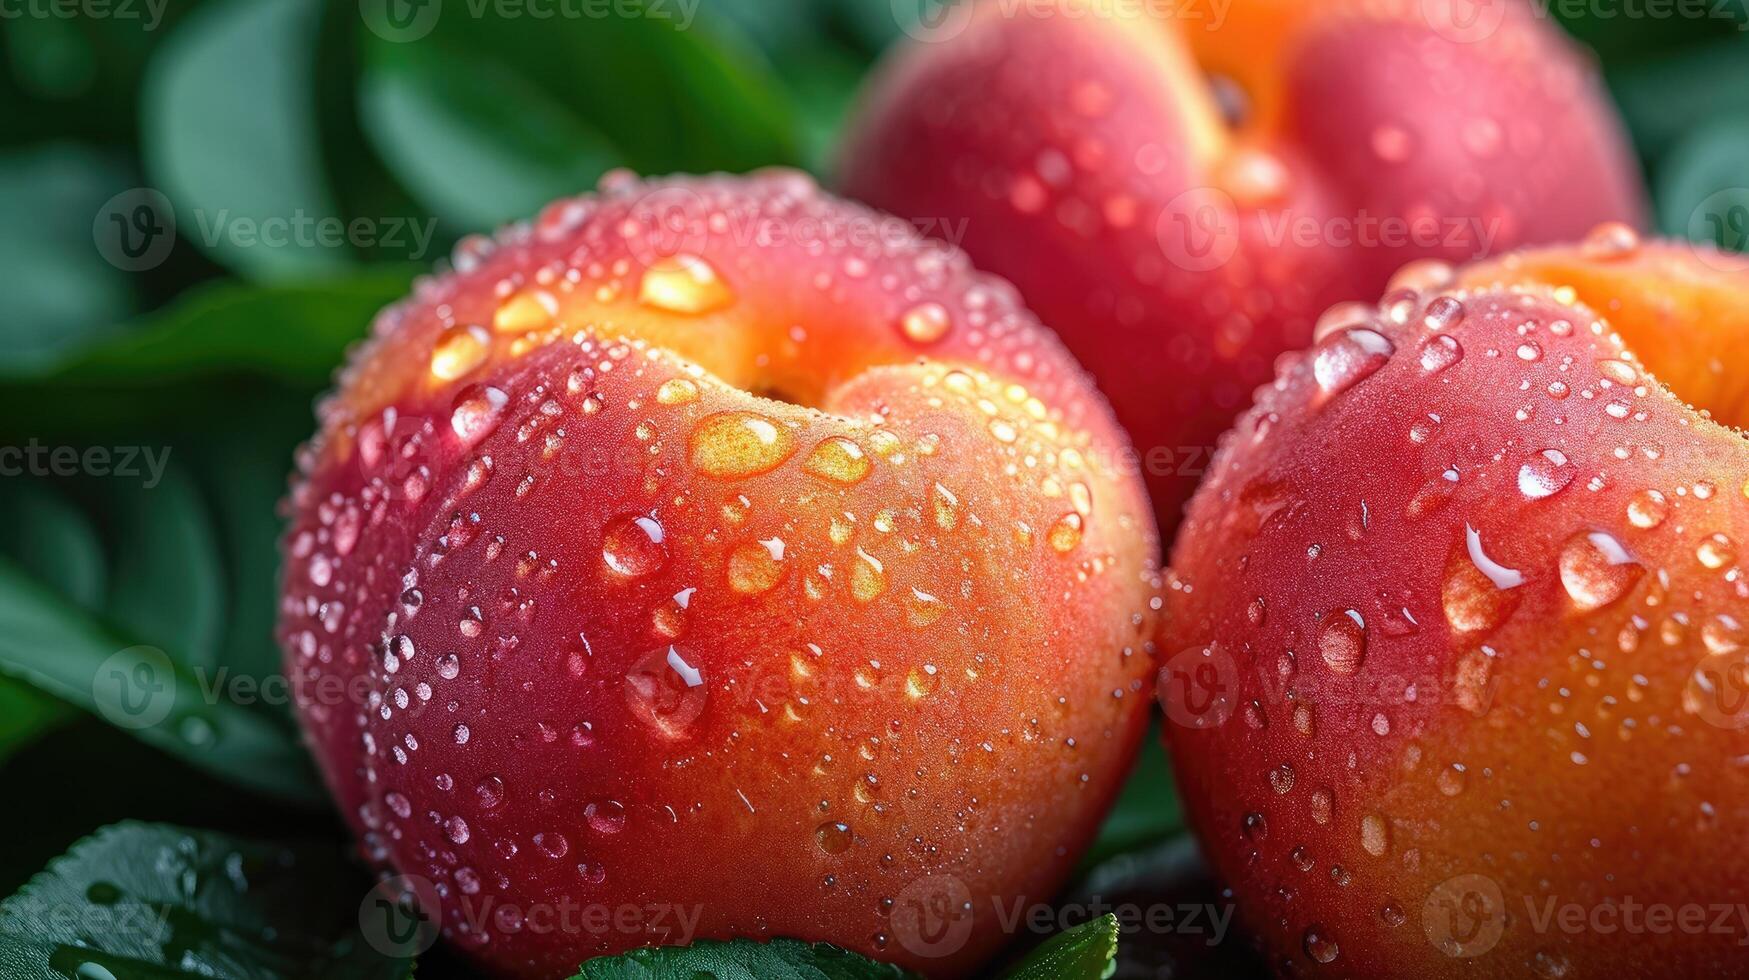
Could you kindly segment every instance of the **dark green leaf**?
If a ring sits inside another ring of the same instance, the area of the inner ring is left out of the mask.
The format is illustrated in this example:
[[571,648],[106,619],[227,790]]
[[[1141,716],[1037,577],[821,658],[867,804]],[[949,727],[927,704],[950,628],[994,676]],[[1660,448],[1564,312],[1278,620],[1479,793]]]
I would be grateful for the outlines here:
[[1100,980],[1109,975],[1114,966],[1117,952],[1119,924],[1115,916],[1108,914],[1060,933],[1042,944],[1006,975],[1007,980]]
[[114,532],[114,564],[107,613],[119,628],[142,641],[179,652],[189,666],[215,666],[225,605],[225,587],[217,545],[203,499],[184,468],[171,464],[169,446],[140,447],[163,467],[156,485],[146,463],[134,463],[142,472],[139,482],[108,480],[102,495]]
[[1725,116],[1680,141],[1670,152],[1659,173],[1655,194],[1660,230],[1669,235],[1710,242],[1735,251],[1749,251],[1749,115]]
[[353,262],[351,247],[319,232],[317,221],[333,232],[343,227],[324,175],[313,109],[312,50],[321,4],[316,0],[229,0],[192,15],[154,56],[143,90],[143,150],[150,175],[175,208],[180,235],[235,270],[259,279],[282,279],[341,271]]
[[500,62],[458,56],[438,43],[395,43],[375,38],[369,47],[369,65],[362,83],[361,110],[367,133],[378,152],[413,193],[446,220],[467,231],[488,231],[503,223],[533,215],[543,204],[593,185],[603,172],[621,161],[609,142],[566,106]]
[[0,561],[0,675],[22,680],[65,701],[90,710],[142,740],[245,787],[287,799],[315,802],[324,797],[303,749],[292,732],[268,716],[209,693],[217,679],[212,671],[197,670],[157,649],[135,645],[106,628],[83,611],[34,582],[10,562]]
[[303,384],[322,385],[337,367],[348,345],[365,336],[369,322],[378,310],[407,292],[411,270],[392,269],[315,283],[254,287],[230,283],[198,288],[164,311],[150,316],[118,336],[31,373],[50,384],[170,382],[219,373],[236,372],[265,375]]
[[242,980],[319,977],[335,980],[404,980],[412,975],[412,963],[375,952],[359,929],[359,902],[368,894],[368,883],[334,848],[256,843],[211,832],[125,822],[103,829],[79,843],[0,905],[0,973],[15,980],[81,978],[200,978],[220,976]]
[[658,947],[587,961],[575,980],[766,980],[903,980],[914,976],[895,966],[877,963],[845,950],[825,944],[813,944],[779,938],[765,944],[741,939],[729,942],[703,941],[684,947]]
[[6,288],[0,291],[0,341],[8,369],[26,368],[51,360],[58,354],[115,331],[115,324],[127,316],[133,292],[123,271],[105,261],[94,244],[93,223],[108,199],[132,186],[126,170],[88,150],[52,147],[0,156],[0,268],[6,269]]
[[1607,71],[1606,77],[1641,156],[1654,161],[1681,139],[1717,119],[1743,111],[1742,93],[1749,90],[1749,51],[1740,39],[1688,46],[1671,55]]
[[1114,855],[1155,843],[1183,830],[1183,820],[1161,734],[1156,723],[1145,737],[1136,764],[1119,797],[1083,862],[1083,866],[1104,860]]
[[79,606],[96,610],[107,591],[107,573],[105,555],[97,531],[87,517],[64,497],[51,491],[43,480],[20,478],[0,481],[0,512],[7,518],[0,522],[0,552],[37,579]]

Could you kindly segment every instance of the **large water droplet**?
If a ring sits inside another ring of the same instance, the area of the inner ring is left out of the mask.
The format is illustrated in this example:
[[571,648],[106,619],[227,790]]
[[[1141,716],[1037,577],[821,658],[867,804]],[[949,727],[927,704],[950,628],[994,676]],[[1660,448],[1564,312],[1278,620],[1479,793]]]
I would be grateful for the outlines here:
[[614,573],[631,578],[647,576],[657,571],[665,564],[667,557],[664,528],[656,519],[648,515],[636,514],[615,517],[606,524],[603,531],[602,557],[605,563]]
[[699,315],[716,311],[731,305],[735,298],[733,292],[721,279],[716,269],[705,259],[688,253],[658,259],[647,268],[641,281],[639,299],[647,306],[668,312],[686,315]]
[[721,479],[737,479],[768,472],[785,462],[796,450],[794,439],[787,429],[768,417],[754,412],[733,411],[714,414],[703,419],[693,431],[690,442],[690,458],[693,466],[706,475]]
[[1395,347],[1383,334],[1368,328],[1358,327],[1346,330],[1329,338],[1318,347],[1313,357],[1313,375],[1320,389],[1328,396],[1339,394],[1373,374],[1388,361]]
[[1559,567],[1562,584],[1576,606],[1582,610],[1594,610],[1618,601],[1646,571],[1616,538],[1602,531],[1577,533],[1565,543],[1559,558]]
[[1318,643],[1320,653],[1328,667],[1338,674],[1348,675],[1357,672],[1364,660],[1366,645],[1365,623],[1361,613],[1353,609],[1347,609],[1326,614],[1319,631]]
[[468,445],[476,444],[492,432],[500,420],[509,397],[498,388],[475,384],[463,389],[457,396],[453,404],[450,422],[453,431]]
[[435,344],[430,363],[430,371],[434,378],[444,381],[452,381],[468,375],[484,363],[490,350],[490,336],[482,327],[467,325],[457,325],[445,329]]
[[1572,483],[1574,472],[1565,455],[1556,449],[1546,449],[1531,456],[1521,465],[1518,475],[1518,488],[1525,497],[1534,500],[1550,497]]

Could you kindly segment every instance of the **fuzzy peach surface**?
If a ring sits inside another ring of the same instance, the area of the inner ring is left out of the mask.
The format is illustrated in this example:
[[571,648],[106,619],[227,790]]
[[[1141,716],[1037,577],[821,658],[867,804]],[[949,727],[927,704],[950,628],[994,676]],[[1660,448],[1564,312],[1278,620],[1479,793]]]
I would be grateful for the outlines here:
[[[445,934],[496,974],[567,976],[586,958],[651,943],[734,937],[822,939],[940,976],[962,975],[1004,943],[995,905],[1049,900],[1115,796],[1147,719],[1158,540],[1124,437],[1083,372],[1000,281],[973,273],[963,256],[877,214],[827,198],[797,173],[759,175],[646,181],[610,174],[596,194],[554,203],[533,223],[462,244],[453,270],[421,281],[410,299],[384,312],[327,401],[293,493],[279,634],[298,690],[321,693],[327,680],[363,686],[361,701],[303,697],[298,713],[332,792],[375,863],[432,881]],[[657,927],[564,930],[534,916],[568,906],[680,910]]]
[[1460,270],[1423,262],[1404,271],[1379,305],[1333,310],[1311,351],[1291,357],[1228,439],[1175,544],[1160,691],[1172,725],[1169,740],[1192,823],[1278,970],[1295,975],[1380,977],[1743,976],[1743,923],[1714,924],[1743,898],[1749,825],[1749,665],[1745,645],[1749,598],[1738,551],[1749,535],[1749,442],[1740,430],[1743,386],[1724,339],[1740,340],[1749,276],[1741,263],[1699,246],[1647,243],[1612,225],[1579,246],[1530,251]]

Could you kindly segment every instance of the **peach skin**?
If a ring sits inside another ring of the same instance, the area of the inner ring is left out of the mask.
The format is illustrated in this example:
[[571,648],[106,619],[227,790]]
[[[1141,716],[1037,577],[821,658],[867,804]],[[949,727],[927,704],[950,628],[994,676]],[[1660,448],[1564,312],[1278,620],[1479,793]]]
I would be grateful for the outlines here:
[[981,267],[1009,279],[1096,378],[1140,451],[1161,530],[1169,538],[1216,442],[1282,352],[1306,345],[1316,316],[1337,301],[1374,299],[1393,270],[1415,257],[1462,261],[1523,244],[1576,238],[1601,221],[1643,222],[1637,170],[1592,67],[1557,29],[1519,0],[1235,0],[1229,3],[1124,4],[1113,0],[990,0],[955,12],[892,56],[869,89],[841,162],[843,190],[855,197],[955,236]]
[[894,220],[824,196],[801,174],[774,171],[744,178],[604,179],[598,193],[551,204],[536,221],[460,246],[453,266],[383,313],[324,404],[292,495],[279,632],[306,733],[334,796],[374,862],[410,878],[451,941],[497,975],[569,977],[584,959],[644,945],[739,937],[826,941],[937,976],[962,976],[1006,940],[993,904],[1049,900],[1112,801],[1143,732],[1151,702],[1158,538],[1121,429],[1084,373],[1005,285]]
[[1724,352],[1749,335],[1749,266],[1701,246],[1643,242],[1616,224],[1575,245],[1525,251],[1457,270],[1428,262],[1405,269],[1377,307],[1344,307],[1324,321],[1313,349],[1289,357],[1224,443],[1174,546],[1159,693],[1172,724],[1168,738],[1191,822],[1274,964],[1283,975],[1363,977],[1738,977],[1749,975],[1744,883],[1749,877],[1749,596],[1740,559],[1749,528],[1746,384]]

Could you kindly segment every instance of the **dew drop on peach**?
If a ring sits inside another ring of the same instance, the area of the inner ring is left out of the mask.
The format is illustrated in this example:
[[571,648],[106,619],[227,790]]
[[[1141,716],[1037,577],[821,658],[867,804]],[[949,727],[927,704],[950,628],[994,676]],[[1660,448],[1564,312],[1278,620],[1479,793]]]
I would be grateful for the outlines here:
[[1355,327],[1330,337],[1318,347],[1313,357],[1313,375],[1320,389],[1326,396],[1333,396],[1347,390],[1373,374],[1387,362],[1395,347],[1383,334],[1368,328]]
[[1532,455],[1521,464],[1517,479],[1517,485],[1522,495],[1531,500],[1538,500],[1554,495],[1570,484],[1575,474],[1565,455],[1556,449],[1546,449]]
[[721,310],[733,304],[736,297],[712,264],[702,258],[688,253],[659,258],[645,270],[639,286],[639,301],[647,307],[665,312],[686,315],[701,315]]
[[1319,630],[1318,643],[1320,653],[1325,663],[1333,672],[1344,675],[1351,675],[1358,671],[1364,659],[1366,647],[1365,621],[1361,613],[1353,608],[1327,613]]
[[470,325],[456,325],[445,329],[439,337],[433,350],[430,363],[430,374],[439,381],[454,381],[470,374],[485,362],[490,349],[490,337],[482,327]]
[[476,444],[487,436],[497,427],[508,399],[507,394],[498,388],[482,385],[471,385],[458,394],[452,406],[450,422],[452,431],[468,445]]
[[803,463],[803,469],[812,475],[831,482],[847,485],[855,484],[866,478],[871,470],[870,460],[857,443],[843,436],[831,436],[817,444]]
[[738,479],[769,472],[790,458],[796,451],[794,439],[788,430],[770,418],[754,412],[732,411],[707,416],[695,427],[690,440],[690,457],[692,465],[705,475],[720,479]]
[[911,307],[902,314],[899,321],[900,331],[908,339],[919,344],[932,344],[943,338],[951,328],[951,318],[946,309],[939,303],[927,302]]
[[619,575],[629,578],[640,578],[659,571],[667,559],[664,528],[656,519],[646,514],[616,516],[608,522],[603,531],[602,557],[607,567]]
[[1561,581],[1565,590],[1577,608],[1586,611],[1602,608],[1620,599],[1639,580],[1645,569],[1614,536],[1602,531],[1590,531],[1573,535],[1563,547],[1558,562]]

